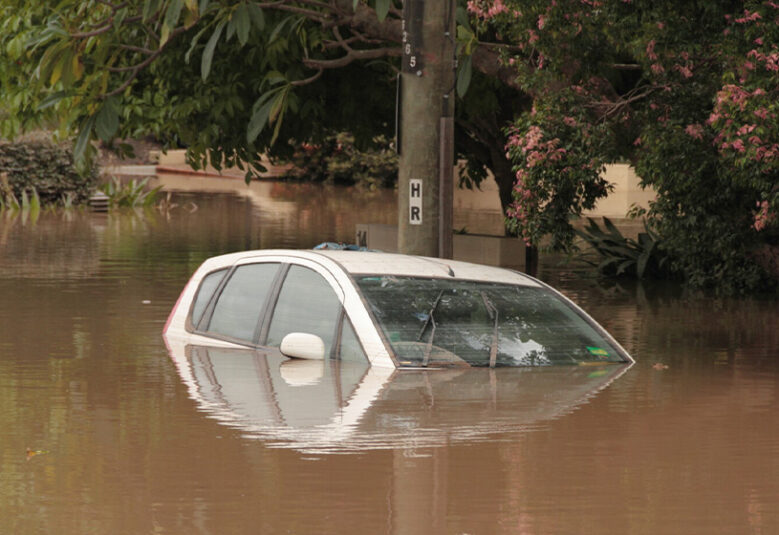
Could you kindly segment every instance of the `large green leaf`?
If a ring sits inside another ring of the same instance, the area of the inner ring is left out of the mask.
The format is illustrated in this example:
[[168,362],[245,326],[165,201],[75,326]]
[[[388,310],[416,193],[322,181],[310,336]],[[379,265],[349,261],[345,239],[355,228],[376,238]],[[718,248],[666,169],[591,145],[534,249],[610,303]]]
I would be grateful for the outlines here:
[[183,6],[183,0],[171,0],[171,1],[168,7],[164,21],[164,25],[171,29],[171,30],[177,26]]
[[247,143],[253,143],[269,121],[270,114],[275,102],[273,98],[279,91],[276,89],[264,93],[257,101],[254,106],[254,111],[247,127]]
[[382,22],[386,17],[389,11],[391,0],[376,0],[376,13],[379,21]]
[[159,9],[161,4],[161,0],[145,0],[143,7],[142,14],[144,20],[149,20]]
[[50,94],[41,101],[36,108],[37,111],[41,111],[55,105],[61,101],[67,94],[65,91],[57,91]]
[[104,103],[96,115],[95,126],[95,130],[98,137],[102,140],[107,142],[112,139],[119,127],[119,108],[115,98],[109,98]]
[[79,134],[74,145],[73,153],[73,157],[76,162],[80,162],[84,159],[94,125],[96,120],[96,116],[92,115],[83,122],[79,132]]
[[268,39],[269,44],[274,42],[284,27],[287,23],[293,20],[293,16],[288,16],[279,23],[274,29],[271,33]]
[[253,23],[258,30],[262,31],[265,26],[265,20],[263,12],[261,8],[255,3],[247,3],[249,14]]
[[247,44],[250,29],[252,24],[250,12],[246,3],[241,3],[234,12],[232,18],[235,22],[236,32],[239,42],[243,45]]
[[205,46],[201,60],[201,76],[204,82],[206,80],[210,72],[214,51],[224,27],[226,23],[223,19],[216,27],[213,33]]
[[465,56],[461,61],[458,69],[457,78],[457,93],[460,97],[464,96],[467,91],[471,81],[472,75],[472,60],[471,56]]

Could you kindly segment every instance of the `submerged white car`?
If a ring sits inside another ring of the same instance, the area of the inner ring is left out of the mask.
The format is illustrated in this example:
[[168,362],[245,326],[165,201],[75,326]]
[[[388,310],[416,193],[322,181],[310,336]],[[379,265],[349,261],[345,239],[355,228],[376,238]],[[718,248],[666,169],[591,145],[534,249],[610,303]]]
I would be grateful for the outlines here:
[[173,309],[163,331],[167,340],[199,346],[253,348],[294,358],[368,362],[375,366],[402,368],[538,366],[570,364],[629,363],[634,360],[602,327],[566,297],[542,282],[516,271],[450,260],[374,252],[331,250],[260,250],[228,254],[206,260],[193,275]]

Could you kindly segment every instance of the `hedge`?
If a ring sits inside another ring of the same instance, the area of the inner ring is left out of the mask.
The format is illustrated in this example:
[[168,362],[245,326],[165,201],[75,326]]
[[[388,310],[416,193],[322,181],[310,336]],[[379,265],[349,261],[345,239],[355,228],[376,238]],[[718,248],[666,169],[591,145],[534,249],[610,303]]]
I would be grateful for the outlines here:
[[71,146],[58,145],[46,140],[25,140],[13,142],[0,142],[0,178],[5,175],[8,185],[15,196],[20,199],[23,191],[30,193],[33,188],[37,191],[42,204],[57,203],[69,196],[74,203],[81,203],[86,201],[96,186],[98,174],[96,165],[92,165],[85,171],[78,170],[74,164]]

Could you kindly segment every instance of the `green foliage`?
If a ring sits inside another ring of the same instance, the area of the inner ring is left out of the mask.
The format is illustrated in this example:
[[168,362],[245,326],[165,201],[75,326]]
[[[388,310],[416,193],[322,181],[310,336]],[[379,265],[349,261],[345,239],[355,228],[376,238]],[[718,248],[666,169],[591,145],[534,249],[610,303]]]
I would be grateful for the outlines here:
[[[95,155],[91,140],[155,135],[169,146],[186,146],[194,164],[241,165],[248,161],[247,178],[262,170],[258,154],[290,155],[287,139],[322,139],[326,133],[321,124],[336,129],[345,122],[356,135],[367,134],[367,138],[391,132],[394,95],[394,75],[391,64],[381,60],[385,53],[371,55],[371,64],[343,61],[344,47],[332,46],[342,35],[321,23],[329,17],[341,24],[350,7],[322,3],[315,6],[288,1],[266,4],[245,0],[215,2],[188,0],[131,0],[127,2],[86,2],[82,0],[62,0],[55,9],[45,3],[26,4],[16,0],[4,0],[0,7],[3,22],[0,45],[12,53],[0,59],[0,90],[8,120],[3,122],[2,136],[11,137],[20,131],[56,121],[62,135],[75,135],[74,151],[78,159]],[[360,12],[378,11],[380,20],[398,17],[391,0],[378,0],[354,6]],[[326,67],[335,59],[340,67],[333,76]],[[367,79],[375,86],[369,91],[364,86]],[[297,120],[284,121],[286,115],[295,115]]]
[[671,275],[669,258],[662,248],[662,244],[658,235],[650,229],[645,220],[645,232],[639,233],[636,240],[624,237],[609,218],[603,217],[604,226],[603,230],[592,218],[587,218],[588,222],[585,228],[576,230],[576,234],[590,245],[599,258],[597,262],[591,262],[586,254],[579,257],[583,260],[596,266],[603,274],[611,276],[630,276],[640,278],[648,277],[661,278]]
[[109,181],[103,184],[99,189],[109,197],[109,205],[114,208],[136,208],[153,206],[157,201],[161,186],[151,189],[147,189],[149,178],[145,178],[141,180],[134,179],[123,184],[118,177],[113,177]]
[[659,196],[651,205],[649,214],[657,230],[663,238],[664,247],[673,259],[673,269],[684,274],[687,281],[695,287],[718,287],[721,291],[736,292],[758,287],[765,283],[761,268],[752,261],[750,254],[760,246],[762,235],[754,230],[754,204],[758,193],[735,180],[727,167],[722,165],[712,141],[712,133],[704,131],[704,139],[692,139],[681,125],[688,123],[683,117],[678,117],[676,126],[658,124],[645,127],[640,141],[645,149],[636,159],[636,170],[645,182],[652,184]]
[[69,197],[77,203],[84,202],[89,196],[97,180],[97,168],[92,166],[79,170],[74,164],[72,150],[66,145],[58,145],[46,140],[29,140],[14,142],[0,142],[0,172],[5,178],[6,187],[5,196],[21,200],[29,192],[41,204],[52,204],[60,202],[65,197]]
[[[258,154],[287,158],[296,149],[287,140],[320,144],[333,132],[348,131],[354,134],[356,147],[364,151],[375,136],[393,136],[400,33],[400,0],[367,0],[329,3],[288,0],[261,3],[249,0],[142,0],[95,2],[83,0],[60,0],[55,8],[46,2],[26,3],[19,0],[0,1],[0,45],[12,53],[0,57],[0,93],[8,120],[2,122],[2,134],[8,137],[35,126],[58,124],[60,136],[74,136],[77,157],[94,156],[92,141],[153,135],[168,147],[186,147],[192,164],[246,165],[247,180],[262,170]],[[472,180],[481,178],[486,165],[501,185],[501,203],[509,203],[512,175],[502,147],[506,142],[502,129],[515,110],[529,107],[527,98],[518,106],[516,91],[495,78],[481,74],[475,54],[484,51],[465,11],[466,0],[457,0],[458,96],[457,157],[468,159]],[[487,62],[493,69],[497,52]],[[497,98],[483,92],[487,85]]]
[[373,145],[363,150],[356,148],[354,136],[348,133],[338,133],[327,137],[323,143],[315,145],[304,143],[300,144],[291,161],[294,166],[287,176],[289,178],[310,180],[336,184],[357,185],[370,188],[392,186],[397,182],[398,156],[384,137],[379,136],[373,140]]

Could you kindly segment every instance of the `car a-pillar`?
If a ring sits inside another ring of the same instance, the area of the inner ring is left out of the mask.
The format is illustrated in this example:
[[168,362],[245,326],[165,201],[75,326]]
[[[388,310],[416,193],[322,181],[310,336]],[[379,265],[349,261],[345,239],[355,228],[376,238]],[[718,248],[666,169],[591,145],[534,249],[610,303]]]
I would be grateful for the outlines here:
[[452,232],[451,227],[454,151],[453,115],[454,109],[454,39],[455,3],[451,0],[405,0],[403,8],[402,44],[403,48],[399,104],[398,150],[399,154],[398,203],[398,250],[402,253],[438,257],[451,257]]

